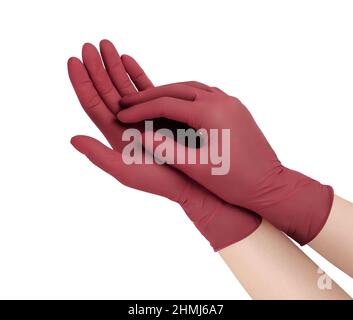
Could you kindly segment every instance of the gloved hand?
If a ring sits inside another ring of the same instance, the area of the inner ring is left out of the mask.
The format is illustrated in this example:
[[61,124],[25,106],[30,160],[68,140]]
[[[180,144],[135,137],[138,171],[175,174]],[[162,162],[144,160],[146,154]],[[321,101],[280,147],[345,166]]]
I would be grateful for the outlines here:
[[[298,172],[288,169],[282,165],[248,110],[238,99],[227,95],[219,90],[210,88],[202,84],[192,87],[182,83],[177,83],[149,89],[142,92],[129,95],[122,98],[120,105],[126,109],[117,113],[118,120],[130,124],[149,119],[162,117],[183,122],[196,129],[205,129],[209,137],[211,129],[230,129],[229,151],[230,155],[229,172],[223,175],[212,175],[212,163],[200,164],[177,163],[177,151],[171,156],[160,154],[160,148],[155,148],[159,143],[154,141],[155,157],[164,159],[212,192],[229,203],[243,207],[256,212],[302,245],[307,243],[314,239],[324,225],[330,212],[333,200],[333,191],[331,187],[322,184]],[[164,145],[169,149],[177,150],[175,141],[169,137],[165,137]],[[193,151],[199,160],[204,147],[212,150],[212,141]],[[159,136],[157,140],[163,138]]]
[[[99,54],[96,48],[90,44],[85,44],[82,51],[83,63],[77,58],[70,58],[68,62],[68,70],[71,81],[82,107],[107,139],[114,150],[107,147],[95,139],[85,136],[77,136],[72,138],[71,142],[76,149],[87,156],[92,162],[127,186],[166,197],[180,204],[188,216],[216,251],[234,243],[248,236],[260,225],[261,218],[247,210],[233,206],[223,201],[183,174],[171,168],[155,164],[147,165],[128,165],[123,162],[121,152],[126,142],[122,141],[122,134],[127,127],[117,121],[115,115],[119,110],[119,102],[122,96],[137,92],[134,86],[139,90],[145,90],[153,86],[151,82],[136,62],[130,56],[123,56],[121,60],[114,46],[108,40],[103,40],[100,44],[100,49],[104,64],[104,68]],[[133,82],[131,82],[126,72],[125,67]]]

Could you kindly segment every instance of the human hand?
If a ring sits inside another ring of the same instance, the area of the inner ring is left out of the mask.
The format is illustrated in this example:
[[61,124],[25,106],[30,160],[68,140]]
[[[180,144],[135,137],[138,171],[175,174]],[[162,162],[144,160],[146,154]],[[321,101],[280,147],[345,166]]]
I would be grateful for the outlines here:
[[[103,40],[100,45],[101,54],[105,67],[104,67],[99,53],[93,45],[85,44],[82,51],[83,63],[78,58],[70,58],[68,62],[68,70],[71,81],[82,107],[108,140],[113,150],[94,139],[86,136],[77,136],[72,139],[72,143],[77,150],[84,154],[96,165],[113,176],[127,186],[166,197],[179,203],[192,221],[200,231],[209,241],[215,250],[219,250],[246,237],[257,228],[261,220],[258,216],[246,210],[231,205],[223,201],[183,174],[171,168],[154,164],[147,164],[141,165],[135,164],[127,165],[122,158],[122,151],[127,142],[121,138],[127,126],[116,120],[115,114],[120,111],[119,102],[122,97],[137,92],[134,86],[142,91],[154,86],[137,63],[130,56],[125,56],[121,59],[113,45],[108,40]],[[138,129],[142,124],[137,124]]]
[[[312,240],[320,231],[325,223],[330,212],[333,199],[333,192],[332,188],[283,166],[246,107],[237,99],[227,95],[218,89],[214,89],[202,84],[193,87],[180,83],[153,88],[123,97],[119,104],[125,109],[117,113],[118,120],[130,124],[149,119],[164,117],[182,122],[196,129],[203,129],[204,135],[210,138],[212,130],[218,130],[218,136],[213,141],[209,139],[201,148],[191,150],[185,147],[184,154],[194,153],[197,160],[201,159],[203,152],[218,151],[220,145],[226,141],[221,151],[228,156],[228,170],[222,174],[213,175],[214,165],[211,160],[206,163],[198,162],[194,164],[178,161],[178,152],[168,155],[161,154],[160,142],[153,141],[152,151],[157,158],[161,158],[181,171],[227,202],[244,207],[256,212],[265,218],[278,228],[286,233],[302,245]],[[157,140],[165,139],[162,144],[169,150],[181,150],[175,141],[169,137],[160,137],[157,130]],[[229,139],[223,139],[223,131],[229,129]]]

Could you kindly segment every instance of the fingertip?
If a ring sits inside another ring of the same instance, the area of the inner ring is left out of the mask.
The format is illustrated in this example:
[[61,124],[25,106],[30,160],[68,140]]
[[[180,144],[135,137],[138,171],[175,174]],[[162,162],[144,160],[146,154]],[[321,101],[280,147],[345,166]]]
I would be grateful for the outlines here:
[[127,96],[125,96],[121,98],[119,102],[120,107],[121,107],[123,108],[127,106]]
[[78,83],[82,77],[83,69],[84,68],[83,64],[80,59],[79,59],[75,57],[70,57],[67,62],[67,69],[70,80],[72,83],[74,85]]
[[[132,78],[135,76],[136,76],[136,68],[140,68],[134,58],[128,55],[125,54],[121,56],[121,58],[122,62],[127,72]],[[140,69],[139,71],[138,69],[137,73],[141,73]]]
[[91,65],[92,65],[91,61],[95,61],[99,59],[99,53],[97,49],[93,44],[89,43],[85,43],[82,48],[82,55],[83,61],[86,65],[87,63]]
[[105,38],[101,40],[100,39],[100,44],[111,44],[111,41]]
[[98,148],[101,144],[101,143],[95,139],[89,136],[83,135],[77,135],[73,137],[72,137],[70,141],[73,146],[80,152],[88,157],[90,153],[91,154],[93,149],[98,146]]
[[129,113],[124,111],[124,110],[121,111],[116,114],[117,119],[122,122],[126,123],[130,122],[127,120],[129,120],[127,116]]
[[82,150],[81,146],[82,138],[83,137],[85,137],[81,135],[77,135],[73,137],[70,140],[70,142],[75,149],[82,153],[83,153]]
[[120,60],[120,56],[118,52],[118,51],[112,42],[106,39],[104,39],[100,41],[99,48],[102,55],[103,59],[106,58],[110,61],[118,55]]
[[85,42],[82,47],[82,49],[88,49],[94,47],[94,45],[93,44],[89,42]]
[[71,143],[75,143],[76,144],[82,142],[83,140],[94,139],[90,137],[85,135],[76,135],[72,137],[70,141]]
[[70,57],[67,61],[67,65],[68,67],[75,64],[80,63],[81,63],[81,60],[76,57]]
[[84,54],[92,51],[93,50],[95,51],[96,49],[94,45],[88,42],[87,42],[83,44],[82,49],[82,56],[84,56]]
[[122,54],[121,57],[121,58],[123,61],[124,62],[128,62],[134,60],[132,57],[126,54]]
[[82,59],[84,60],[91,55],[96,53],[97,51],[96,47],[91,43],[87,42],[82,46]]
[[105,48],[109,46],[113,46],[112,42],[110,40],[106,39],[102,39],[99,44],[100,48],[101,49]]
[[116,118],[120,121],[125,122],[123,120],[124,116],[120,113],[122,113],[122,111],[118,111],[120,112],[116,113]]
[[70,64],[74,62],[77,58],[73,56],[71,57],[67,60],[67,64]]

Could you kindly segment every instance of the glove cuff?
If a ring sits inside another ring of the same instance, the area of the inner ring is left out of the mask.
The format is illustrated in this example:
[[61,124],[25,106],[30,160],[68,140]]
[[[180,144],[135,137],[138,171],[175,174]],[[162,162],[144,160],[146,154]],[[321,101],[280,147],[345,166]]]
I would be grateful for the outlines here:
[[284,168],[271,187],[271,192],[267,190],[260,203],[256,204],[256,208],[251,208],[269,221],[301,245],[305,245],[316,237],[320,232],[324,226],[328,218],[333,204],[334,192],[332,187],[321,183],[293,170]]

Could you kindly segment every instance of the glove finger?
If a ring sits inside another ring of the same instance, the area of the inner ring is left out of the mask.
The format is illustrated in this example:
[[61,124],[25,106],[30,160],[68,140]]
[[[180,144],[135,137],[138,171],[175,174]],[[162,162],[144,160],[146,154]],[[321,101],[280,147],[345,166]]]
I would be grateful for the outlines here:
[[124,109],[117,114],[117,118],[121,121],[125,123],[137,123],[141,121],[152,119],[160,118],[164,118],[185,123],[193,128],[200,128],[201,124],[200,120],[197,116],[197,108],[192,105],[192,102],[187,102],[179,99],[168,97],[161,97],[150,101],[139,103],[128,108]]
[[82,56],[83,62],[88,72],[89,76],[92,81],[94,86],[98,92],[98,93],[109,109],[115,114],[119,111],[119,104],[120,96],[116,88],[115,88],[104,67],[99,53],[97,49],[91,43],[85,43],[82,49]]
[[[149,164],[126,164],[123,159],[123,154],[109,148],[97,140],[91,137],[80,135],[72,138],[71,143],[78,151],[87,156],[90,161],[101,169],[114,177],[123,184],[132,188],[162,196],[170,199],[179,203],[181,195],[189,182],[187,177],[166,166],[161,166],[149,160]],[[137,152],[143,153],[141,145],[141,149],[137,149]]]
[[166,97],[170,97],[183,100],[194,101],[196,97],[196,93],[197,93],[196,89],[186,85],[182,84],[171,84],[167,85],[151,88],[147,90],[139,92],[139,93],[124,97],[121,99],[120,104],[123,107],[128,107],[134,105],[138,103],[146,102],[157,98]]
[[123,64],[127,73],[134,84],[139,91],[141,91],[154,87],[153,83],[151,81],[145,73],[144,71],[136,61],[135,59],[128,55],[122,55],[121,58]]
[[118,52],[112,43],[108,40],[102,40],[100,43],[100,50],[103,60],[104,64],[109,75],[118,91],[121,96],[132,94],[137,92],[133,84],[129,78],[127,74]]

